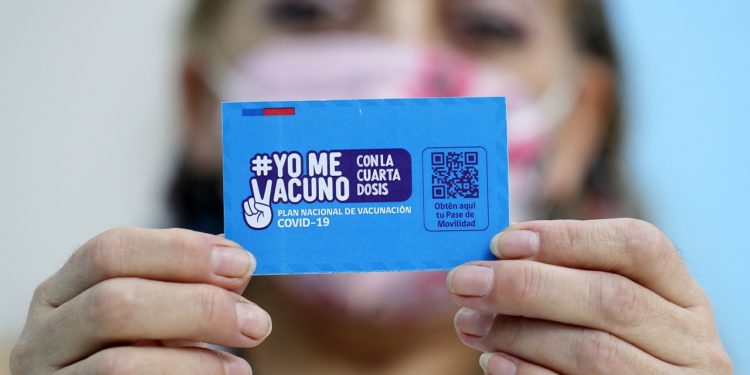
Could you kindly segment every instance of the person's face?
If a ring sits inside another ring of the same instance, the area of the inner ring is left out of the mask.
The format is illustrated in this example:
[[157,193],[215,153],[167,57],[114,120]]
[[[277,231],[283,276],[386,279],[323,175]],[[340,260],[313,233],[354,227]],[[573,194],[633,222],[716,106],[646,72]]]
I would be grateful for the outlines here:
[[[562,77],[580,76],[580,58],[573,45],[567,14],[567,0],[376,0],[228,0],[215,30],[215,47],[207,54],[220,54],[230,62],[259,47],[284,39],[304,38],[314,34],[351,32],[369,34],[413,46],[435,45],[451,48],[511,74],[534,90],[540,91]],[[202,109],[188,121],[188,149],[199,166],[216,170],[220,168],[218,120],[218,101],[208,89],[203,93],[187,93],[190,97],[202,96],[209,105],[192,106]]]

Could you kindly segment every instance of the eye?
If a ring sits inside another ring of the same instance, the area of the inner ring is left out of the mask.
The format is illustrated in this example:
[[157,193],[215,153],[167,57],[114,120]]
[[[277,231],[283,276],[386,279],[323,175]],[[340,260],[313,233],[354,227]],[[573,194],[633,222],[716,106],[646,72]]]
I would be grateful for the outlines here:
[[481,45],[485,46],[490,45],[499,46],[518,45],[525,41],[527,34],[526,30],[520,24],[502,16],[495,15],[483,14],[476,12],[464,12],[464,14],[459,14],[452,20],[453,30],[459,40],[474,46]]
[[498,50],[509,48],[519,47],[528,42],[532,33],[535,19],[538,11],[526,1],[496,0],[445,0],[442,7],[442,17],[450,38],[460,47],[483,53],[491,53]]
[[272,4],[269,8],[269,15],[271,20],[275,23],[281,25],[291,26],[310,25],[318,23],[324,18],[323,11],[318,4],[308,1],[300,1],[289,0],[285,1],[279,1]]
[[526,34],[520,26],[514,23],[496,16],[477,14],[464,15],[462,20],[458,20],[458,30],[464,37],[469,38],[482,43],[517,43],[522,42],[525,38]]
[[269,2],[266,12],[268,17],[274,25],[292,30],[306,31],[320,29],[329,29],[347,26],[353,22],[358,9],[358,2],[351,0],[278,0]]

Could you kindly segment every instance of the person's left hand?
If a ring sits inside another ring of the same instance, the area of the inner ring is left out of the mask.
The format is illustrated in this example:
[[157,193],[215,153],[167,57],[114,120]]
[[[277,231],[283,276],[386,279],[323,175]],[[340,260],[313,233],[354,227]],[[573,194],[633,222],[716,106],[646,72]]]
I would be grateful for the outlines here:
[[459,337],[464,343],[485,353],[480,358],[480,364],[488,375],[510,374],[732,374],[732,364],[720,341],[708,297],[689,273],[675,247],[667,237],[652,225],[639,220],[616,219],[591,221],[541,221],[515,224],[492,239],[491,250],[503,260],[470,263],[456,268],[448,275],[448,287],[461,307],[454,320]]

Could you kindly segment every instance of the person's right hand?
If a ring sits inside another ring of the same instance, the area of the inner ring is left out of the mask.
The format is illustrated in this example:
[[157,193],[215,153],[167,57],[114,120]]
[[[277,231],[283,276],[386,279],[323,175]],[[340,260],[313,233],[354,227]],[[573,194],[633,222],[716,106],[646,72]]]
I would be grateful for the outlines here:
[[271,331],[271,320],[266,312],[240,295],[255,268],[255,258],[235,243],[218,236],[177,229],[159,230],[122,228],[108,231],[90,240],[74,253],[64,266],[36,289],[23,332],[11,354],[11,373],[15,375],[40,374],[134,374],[157,373],[192,374],[251,374],[250,366],[243,359],[207,348],[206,343],[235,347],[253,347],[263,341]]

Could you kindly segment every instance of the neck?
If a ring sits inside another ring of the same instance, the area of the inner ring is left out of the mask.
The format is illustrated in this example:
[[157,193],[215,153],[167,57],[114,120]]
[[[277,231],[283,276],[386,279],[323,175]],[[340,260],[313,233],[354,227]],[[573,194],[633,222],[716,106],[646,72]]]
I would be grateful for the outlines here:
[[375,325],[362,320],[343,319],[291,300],[275,287],[272,278],[254,278],[248,293],[250,298],[268,311],[273,318],[273,332],[263,344],[247,353],[253,367],[257,373],[294,373],[335,375],[357,373],[380,375],[395,375],[425,373],[437,375],[463,373],[476,369],[477,374],[481,373],[477,363],[477,353],[463,346],[455,335],[450,315],[437,316],[427,322],[399,326]]

